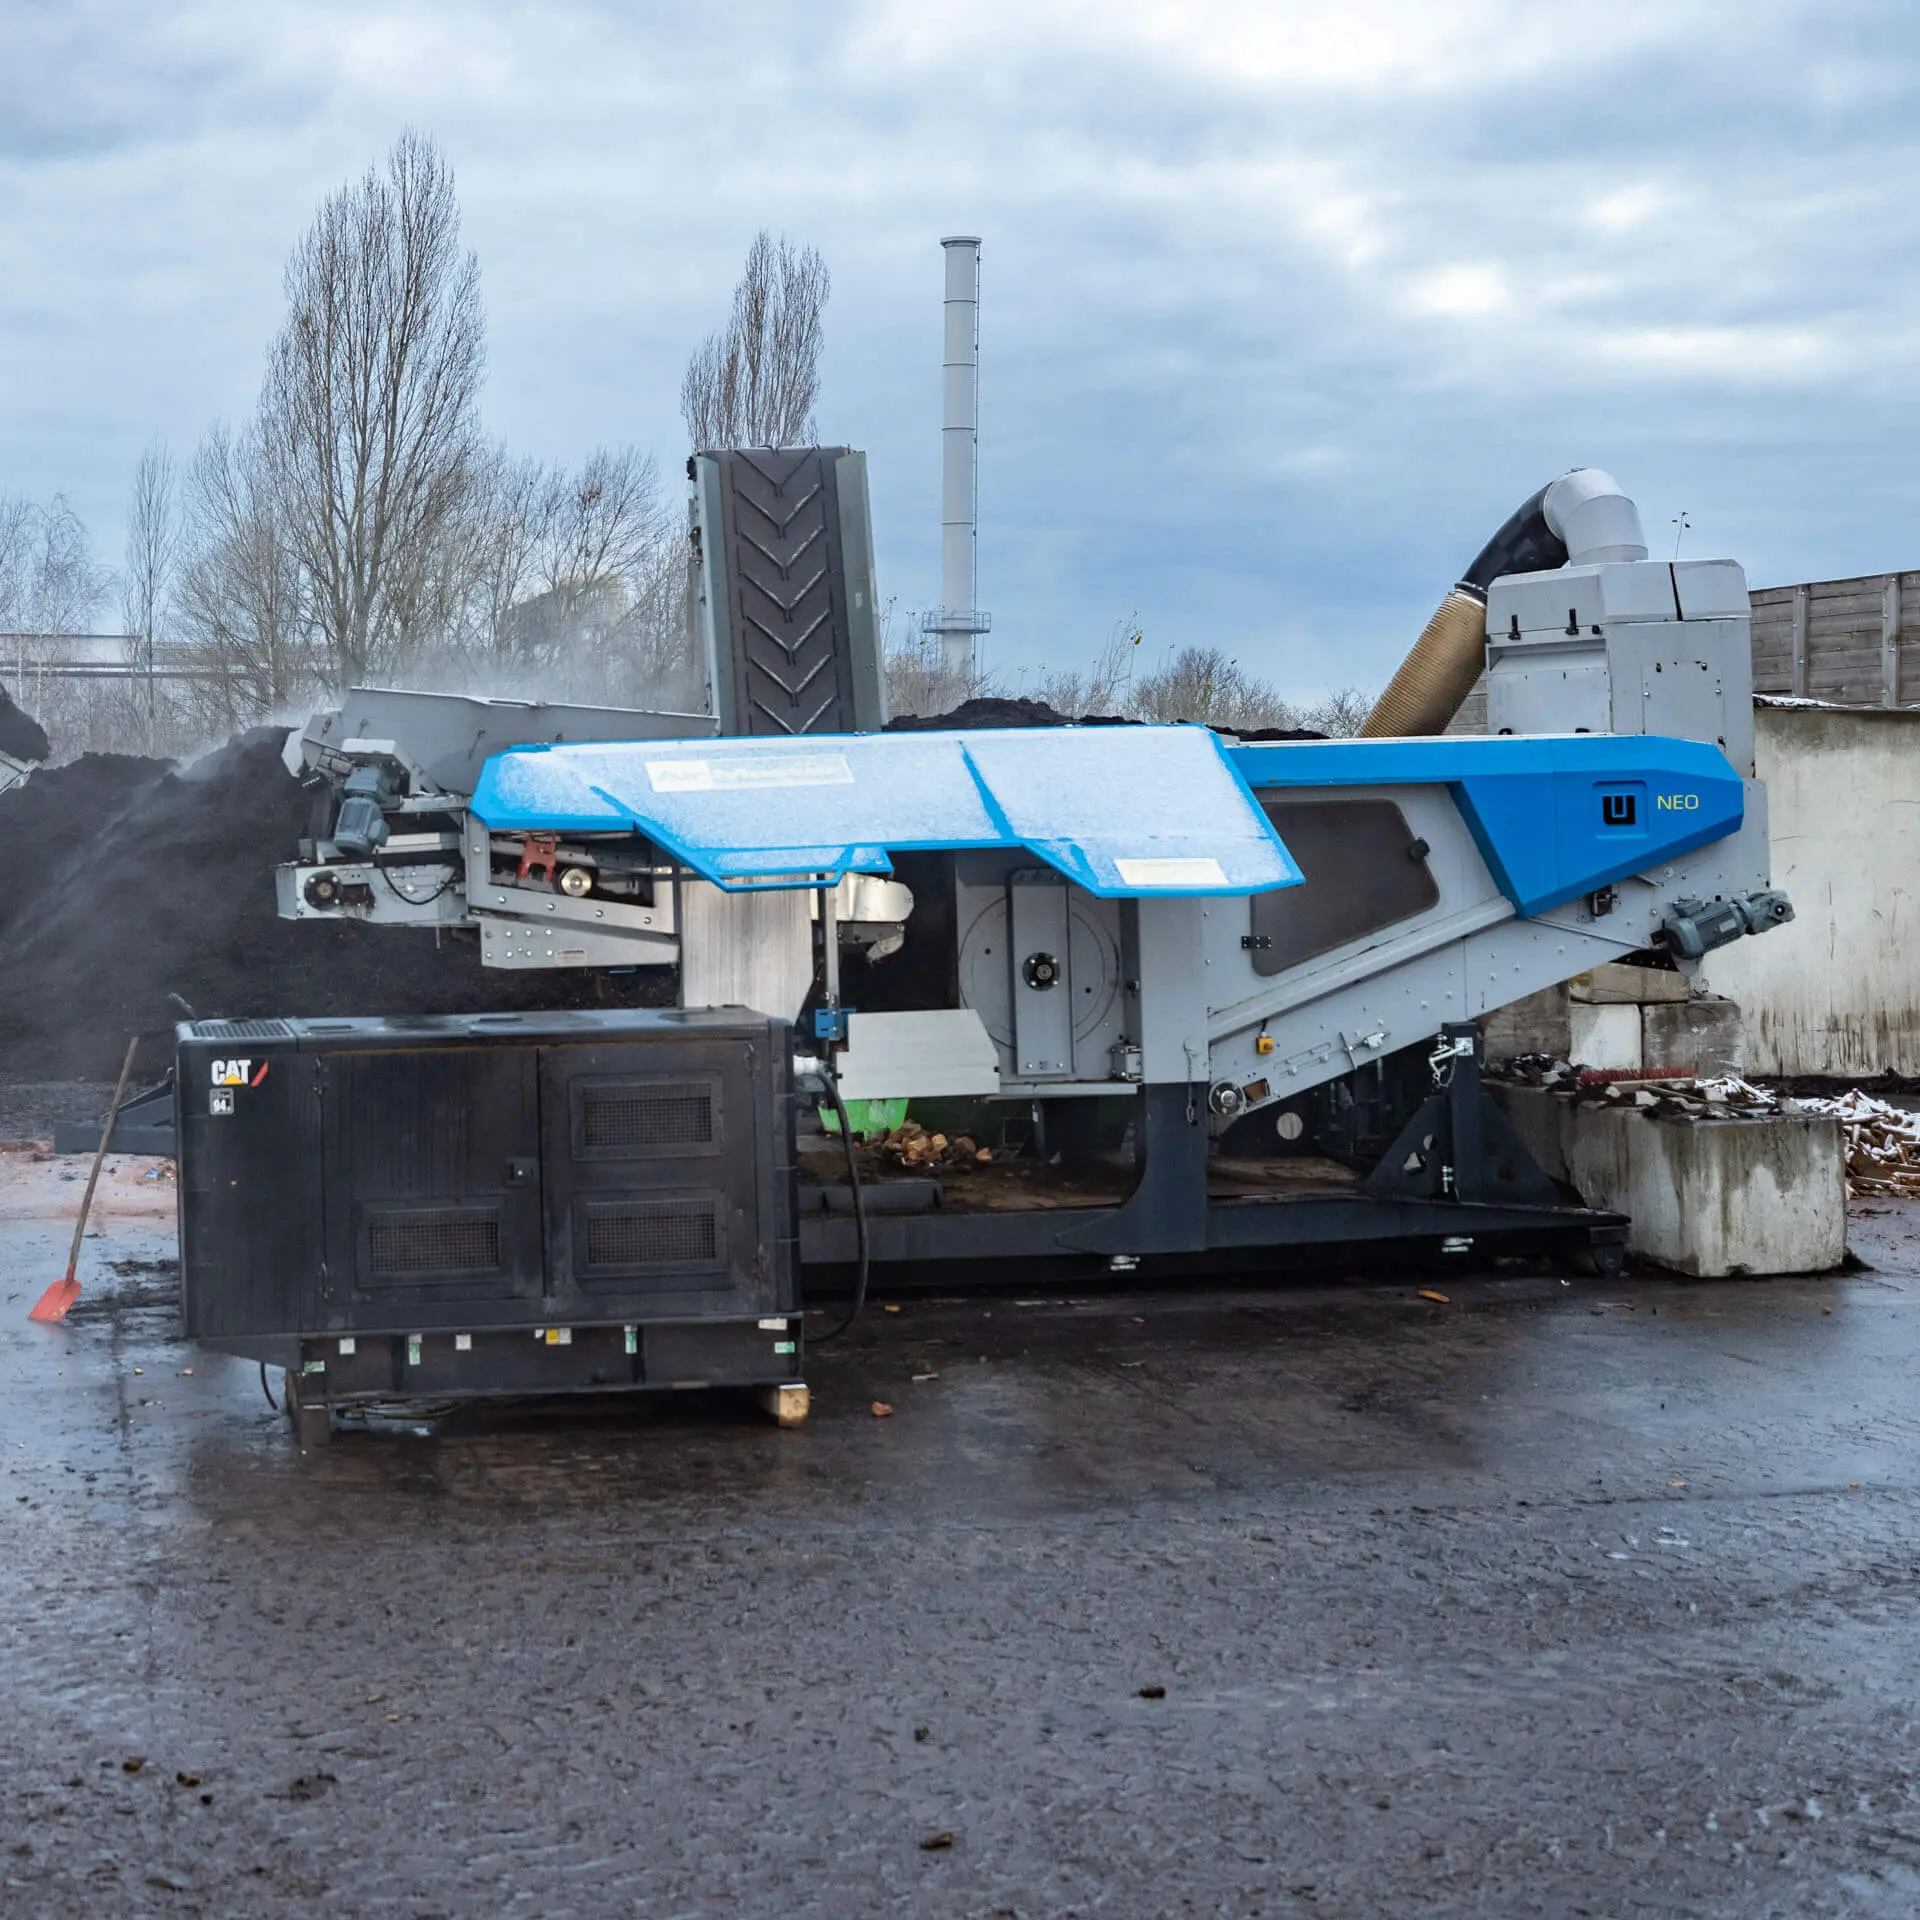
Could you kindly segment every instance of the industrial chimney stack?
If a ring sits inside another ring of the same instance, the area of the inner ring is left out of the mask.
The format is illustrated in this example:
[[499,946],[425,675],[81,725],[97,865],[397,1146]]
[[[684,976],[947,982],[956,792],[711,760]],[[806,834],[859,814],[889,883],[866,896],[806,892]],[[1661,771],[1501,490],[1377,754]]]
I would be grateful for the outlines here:
[[975,665],[975,637],[990,630],[990,617],[977,608],[978,303],[981,240],[976,236],[944,237],[945,263],[942,446],[942,559],[940,608],[922,617],[923,630],[942,635],[946,666],[971,678]]

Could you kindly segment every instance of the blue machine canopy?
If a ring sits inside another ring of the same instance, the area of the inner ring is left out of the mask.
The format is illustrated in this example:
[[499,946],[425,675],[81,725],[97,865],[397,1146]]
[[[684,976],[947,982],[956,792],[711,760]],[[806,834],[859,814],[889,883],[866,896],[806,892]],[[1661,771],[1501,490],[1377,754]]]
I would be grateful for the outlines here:
[[473,797],[472,812],[495,831],[600,832],[636,829],[707,879],[734,889],[816,885],[849,871],[888,872],[888,849],[1025,848],[1097,896],[1251,894],[1299,884],[1302,874],[1213,733],[1195,726],[1116,726],[531,746],[507,750],[487,762]]

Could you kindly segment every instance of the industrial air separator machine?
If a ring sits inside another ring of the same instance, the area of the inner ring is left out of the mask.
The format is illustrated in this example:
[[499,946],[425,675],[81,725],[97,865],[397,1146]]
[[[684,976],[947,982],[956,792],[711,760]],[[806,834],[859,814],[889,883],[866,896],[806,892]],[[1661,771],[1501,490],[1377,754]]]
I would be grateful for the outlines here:
[[[1643,954],[1688,971],[1708,949],[1792,916],[1769,882],[1764,791],[1753,781],[1748,594],[1733,561],[1649,561],[1634,506],[1605,475],[1579,469],[1533,496],[1450,592],[1357,740],[1248,743],[1194,725],[882,732],[861,456],[819,449],[700,456],[693,468],[701,621],[715,717],[627,713],[364,690],[311,722],[297,748],[320,801],[314,836],[278,876],[283,913],[453,930],[497,967],[673,968],[681,1010],[397,1023],[274,1022],[271,1039],[216,1021],[181,1029],[182,1249],[189,1330],[209,1343],[290,1367],[312,1405],[376,1391],[530,1391],[734,1380],[790,1390],[801,1380],[801,1285],[1019,1260],[1063,1272],[1236,1268],[1384,1240],[1419,1249],[1576,1244],[1617,1265],[1625,1222],[1565,1204],[1479,1090],[1478,1016],[1611,959]],[[970,1175],[900,1177],[809,1130],[823,1101],[963,1101],[1025,1147]],[[694,1047],[739,1054],[720,1132],[682,1095],[720,1070]],[[246,1174],[204,1176],[244,1113],[258,1132]],[[1484,667],[1490,734],[1441,732]],[[294,1068],[222,1087],[219,1066],[280,1047]],[[274,1198],[294,1184],[317,1210],[304,1228]],[[278,1107],[258,1096],[300,1075],[312,1090]],[[595,1233],[622,1258],[596,1272],[582,1254]],[[614,1114],[582,1157],[588,1102]],[[1055,1160],[1085,1178],[1046,1185]],[[664,1226],[676,1206],[709,1227]]]

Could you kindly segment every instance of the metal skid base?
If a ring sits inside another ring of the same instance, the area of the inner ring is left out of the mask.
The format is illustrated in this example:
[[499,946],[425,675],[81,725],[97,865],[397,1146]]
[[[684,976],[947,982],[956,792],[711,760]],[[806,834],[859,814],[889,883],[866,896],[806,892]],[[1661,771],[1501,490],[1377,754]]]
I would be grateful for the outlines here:
[[287,1410],[302,1445],[318,1444],[329,1437],[332,1411],[379,1402],[489,1399],[733,1387],[752,1388],[780,1425],[795,1425],[807,1415],[806,1388],[800,1376],[802,1332],[796,1316],[778,1322],[593,1326],[444,1333],[300,1337],[285,1354]]
[[[1324,1264],[1342,1254],[1396,1248],[1409,1256],[1552,1252],[1578,1257],[1605,1275],[1620,1270],[1629,1222],[1623,1215],[1566,1204],[1480,1085],[1478,1029],[1449,1024],[1428,1060],[1431,1085],[1361,1182],[1332,1191],[1219,1198],[1208,1195],[1209,1141],[1202,1088],[1147,1086],[1138,1097],[1135,1185],[1118,1204],[897,1213],[887,1208],[888,1185],[873,1191],[868,1211],[869,1260],[893,1284],[952,1287],[965,1266],[967,1284],[1030,1281],[1040,1264],[1065,1277],[1126,1273],[1174,1275]],[[801,1214],[800,1252],[813,1287],[858,1258],[850,1192],[829,1190],[822,1209]]]
[[[1123,1273],[1143,1277],[1235,1273],[1325,1265],[1343,1255],[1399,1250],[1410,1256],[1450,1257],[1475,1253],[1553,1253],[1582,1259],[1605,1275],[1620,1271],[1629,1223],[1624,1215],[1573,1207],[1403,1201],[1347,1192],[1269,1200],[1215,1201],[1206,1207],[1204,1245],[1182,1249],[1085,1251],[1087,1239],[1108,1240],[1117,1208],[966,1214],[879,1215],[869,1219],[869,1262],[889,1287],[932,1290],[975,1285],[1027,1286],[1044,1271],[1065,1280]],[[822,1213],[802,1219],[801,1252],[810,1295],[838,1285],[857,1258],[854,1223],[844,1215]]]

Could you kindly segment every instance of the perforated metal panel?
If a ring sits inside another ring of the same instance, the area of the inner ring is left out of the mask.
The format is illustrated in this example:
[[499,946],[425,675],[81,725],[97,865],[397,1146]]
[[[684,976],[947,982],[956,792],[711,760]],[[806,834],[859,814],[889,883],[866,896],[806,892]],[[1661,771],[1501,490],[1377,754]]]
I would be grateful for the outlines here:
[[424,1209],[406,1213],[387,1213],[370,1219],[368,1228],[370,1273],[383,1276],[493,1272],[501,1265],[500,1221],[497,1209]]
[[710,1147],[716,1140],[716,1087],[709,1083],[619,1082],[575,1084],[575,1151],[593,1155],[619,1156],[671,1148]]
[[193,1039],[211,1041],[250,1040],[291,1040],[294,1030],[287,1021],[272,1019],[202,1020],[189,1028]]
[[582,1208],[584,1267],[588,1275],[615,1270],[623,1272],[712,1266],[719,1260],[722,1243],[715,1200],[711,1196],[679,1200],[649,1198],[628,1203],[600,1201]]

